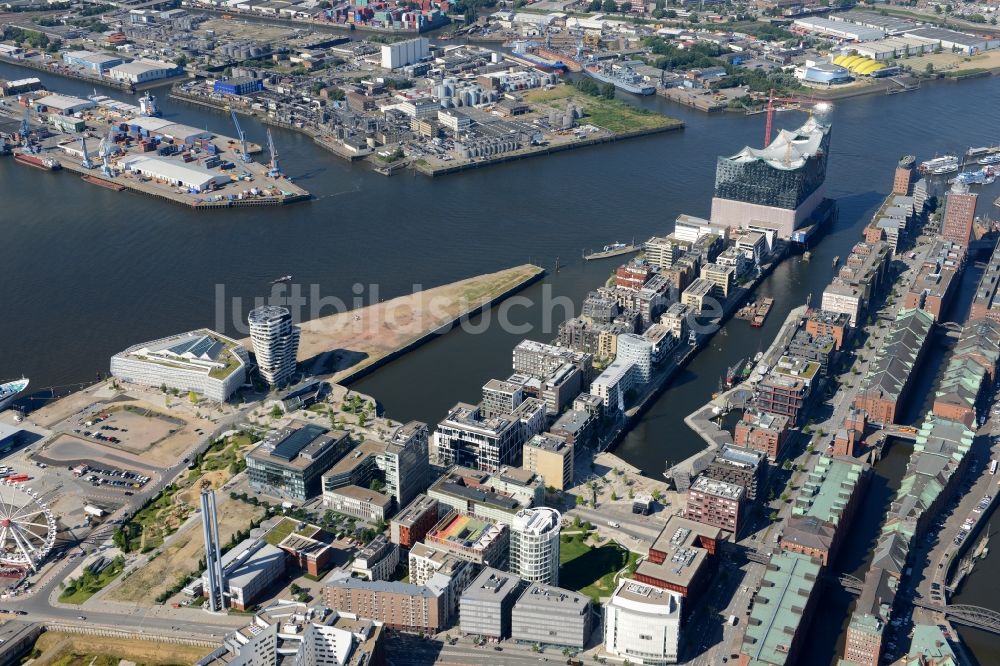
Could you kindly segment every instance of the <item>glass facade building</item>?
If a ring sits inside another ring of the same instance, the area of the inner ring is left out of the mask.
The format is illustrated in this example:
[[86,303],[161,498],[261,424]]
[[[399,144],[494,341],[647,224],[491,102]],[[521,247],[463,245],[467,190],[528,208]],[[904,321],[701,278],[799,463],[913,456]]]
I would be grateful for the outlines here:
[[766,149],[758,150],[747,147],[732,157],[720,157],[717,164],[715,194],[717,198],[791,210],[797,208],[822,186],[825,179],[830,138],[830,127],[811,119],[795,131],[781,131]]

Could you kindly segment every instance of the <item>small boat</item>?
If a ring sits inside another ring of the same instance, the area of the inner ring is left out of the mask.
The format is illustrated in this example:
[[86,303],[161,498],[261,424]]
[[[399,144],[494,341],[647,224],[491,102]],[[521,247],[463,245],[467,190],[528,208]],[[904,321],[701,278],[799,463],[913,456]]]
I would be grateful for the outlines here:
[[803,260],[807,262],[811,260],[811,252],[806,250],[803,254]]
[[292,275],[286,275],[271,281],[271,285],[282,283],[288,283],[292,281],[293,277]]
[[1000,155],[989,155],[978,160],[978,163],[982,165],[987,165],[1000,164]]
[[939,175],[957,172],[959,168],[957,164],[950,164],[942,166],[936,168],[931,171],[932,174]]
[[740,359],[736,364],[728,368],[725,379],[725,387],[728,389],[733,387],[741,378],[744,367],[746,363],[746,359]]
[[16,399],[16,397],[24,391],[30,383],[29,379],[22,377],[21,379],[12,381],[6,383],[0,384],[0,410],[5,408]]
[[839,263],[840,258],[839,255],[838,255],[833,258],[832,262],[832,266],[835,268]]

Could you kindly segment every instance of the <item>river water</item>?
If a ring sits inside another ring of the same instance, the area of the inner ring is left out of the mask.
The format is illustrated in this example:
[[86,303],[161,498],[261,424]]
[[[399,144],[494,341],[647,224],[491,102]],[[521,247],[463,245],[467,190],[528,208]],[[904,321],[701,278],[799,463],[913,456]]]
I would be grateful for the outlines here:
[[[290,273],[305,290],[351,302],[358,284],[367,297],[385,298],[530,261],[551,270],[546,279],[523,292],[537,305],[513,311],[515,322],[531,324],[529,332],[507,332],[494,325],[477,334],[457,329],[356,383],[355,387],[380,399],[390,417],[437,422],[457,400],[473,401],[487,379],[509,375],[511,348],[523,337],[550,341],[563,311],[545,328],[542,301],[566,295],[576,303],[605,280],[616,261],[582,262],[581,249],[669,232],[678,213],[708,216],[716,157],[762,142],[764,117],[727,114],[708,116],[657,98],[628,98],[630,102],[686,120],[685,130],[477,170],[435,180],[406,174],[387,178],[333,157],[298,133],[273,130],[285,171],[317,198],[309,203],[282,208],[196,212],[138,195],[104,190],[68,174],[46,174],[0,159],[0,262],[4,277],[0,298],[0,377],[30,376],[34,387],[63,389],[107,371],[109,356],[136,342],[201,326],[217,327],[235,335],[253,299],[268,296],[272,278]],[[983,79],[956,84],[940,82],[913,93],[841,101],[834,110],[827,193],[838,200],[841,217],[813,250],[811,263],[796,257],[780,265],[759,290],[777,301],[763,329],[732,320],[650,409],[616,452],[651,476],[702,447],[700,440],[683,425],[683,417],[705,402],[728,365],[767,346],[789,309],[818,296],[833,274],[832,257],[845,256],[889,188],[896,160],[908,152],[922,157],[997,142],[996,109],[1000,107],[1000,79]],[[156,90],[166,118],[233,136],[229,118],[222,113],[167,99],[165,90]],[[91,93],[89,84],[42,75],[49,88],[76,95]],[[240,119],[250,140],[264,143],[263,126],[251,119]],[[795,112],[776,116],[779,127],[796,126],[804,117]],[[35,73],[0,64],[0,78],[18,78]],[[998,564],[994,556],[973,575],[989,581]],[[981,197],[979,214],[990,213],[993,194]]]

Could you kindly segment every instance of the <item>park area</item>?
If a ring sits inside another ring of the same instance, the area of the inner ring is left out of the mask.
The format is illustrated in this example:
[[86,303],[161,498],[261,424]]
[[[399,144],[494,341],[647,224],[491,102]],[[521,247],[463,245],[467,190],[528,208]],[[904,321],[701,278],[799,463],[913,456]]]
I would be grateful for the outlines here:
[[210,648],[131,639],[102,637],[98,641],[89,636],[45,631],[37,640],[31,654],[33,658],[30,662],[33,666],[119,666],[122,659],[146,666],[182,666],[195,663],[210,652]]
[[609,597],[614,591],[619,573],[624,571],[626,575],[631,575],[637,565],[638,555],[629,551],[614,541],[601,539],[584,524],[580,529],[569,528],[560,538],[560,587],[580,592],[592,598],[595,603],[600,603],[602,597]]
[[535,89],[524,94],[525,101],[534,106],[533,111],[546,115],[548,110],[564,113],[568,104],[583,108],[584,116],[579,124],[591,124],[617,134],[621,134],[636,131],[653,131],[681,126],[683,122],[662,114],[635,107],[622,101],[586,94],[567,84],[562,84],[550,89]]

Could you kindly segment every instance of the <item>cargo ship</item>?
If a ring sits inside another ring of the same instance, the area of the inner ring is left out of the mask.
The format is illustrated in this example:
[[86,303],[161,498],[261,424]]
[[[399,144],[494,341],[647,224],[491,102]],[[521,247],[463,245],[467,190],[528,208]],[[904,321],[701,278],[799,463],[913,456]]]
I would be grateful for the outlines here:
[[0,410],[4,409],[15,400],[17,396],[23,392],[29,384],[30,380],[26,378],[21,379],[8,382],[0,385]]
[[54,171],[61,169],[62,165],[58,160],[48,157],[41,157],[34,155],[22,153],[17,153],[14,158],[17,162],[43,170]]
[[636,73],[632,66],[627,63],[615,63],[611,64],[589,65],[584,70],[588,75],[602,82],[614,84],[616,88],[637,95],[647,96],[655,93],[656,87],[643,81],[642,77]]

